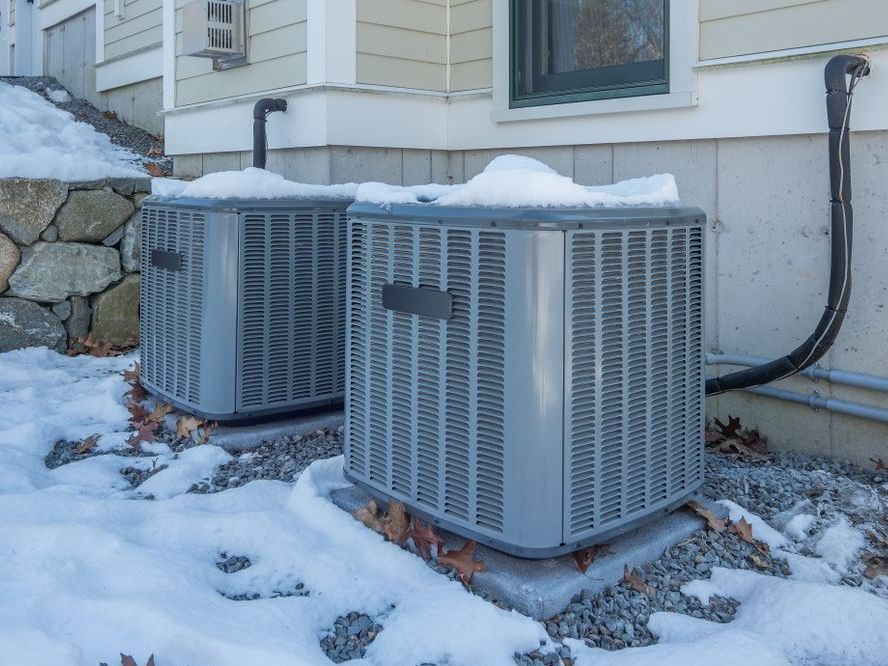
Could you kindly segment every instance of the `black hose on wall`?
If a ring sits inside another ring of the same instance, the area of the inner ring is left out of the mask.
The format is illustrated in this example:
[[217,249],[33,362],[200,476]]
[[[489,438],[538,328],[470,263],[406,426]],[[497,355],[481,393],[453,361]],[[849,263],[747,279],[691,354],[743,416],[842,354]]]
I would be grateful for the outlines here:
[[267,149],[267,141],[266,128],[267,116],[274,112],[287,110],[287,101],[284,99],[263,98],[255,104],[253,114],[253,167],[264,169],[266,165]]
[[[851,261],[853,218],[851,202],[851,186],[849,128],[852,93],[859,79],[869,74],[869,60],[861,56],[837,55],[827,63],[825,70],[829,132],[829,156],[831,199],[831,258],[828,301],[824,312],[814,332],[807,340],[786,356],[764,364],[707,380],[705,390],[707,396],[769,383],[795,374],[814,364],[830,349],[838,334],[844,319],[851,291]],[[847,81],[847,76],[851,77],[850,87]]]

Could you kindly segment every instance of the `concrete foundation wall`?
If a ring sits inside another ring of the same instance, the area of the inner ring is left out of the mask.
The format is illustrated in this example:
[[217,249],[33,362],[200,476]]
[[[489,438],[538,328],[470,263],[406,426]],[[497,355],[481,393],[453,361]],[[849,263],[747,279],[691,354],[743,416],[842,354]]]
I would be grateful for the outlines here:
[[127,123],[144,129],[155,134],[160,135],[164,134],[163,119],[158,112],[163,108],[163,78],[155,78],[98,93],[99,99],[98,108],[115,112],[121,120]]
[[[674,173],[684,203],[700,206],[709,217],[706,316],[707,350],[755,354],[772,357],[784,355],[812,333],[825,304],[829,264],[827,138],[817,135],[585,146],[563,146],[514,151],[537,158],[582,184],[599,184],[660,172]],[[888,205],[888,131],[854,133],[852,140],[855,219],[854,289],[849,313],[839,339],[821,366],[888,376],[888,278],[884,268],[888,259],[888,228],[883,221]],[[403,184],[461,182],[477,174],[493,157],[506,151],[442,151],[333,147],[271,151],[267,167],[295,180],[317,183],[372,180]],[[758,426],[774,446],[865,461],[873,456],[888,460],[888,426],[737,392],[709,400],[709,416],[739,415],[746,426]],[[194,177],[205,173],[250,166],[249,152],[176,156],[175,174]],[[888,397],[801,378],[777,384],[798,391],[888,407]]]

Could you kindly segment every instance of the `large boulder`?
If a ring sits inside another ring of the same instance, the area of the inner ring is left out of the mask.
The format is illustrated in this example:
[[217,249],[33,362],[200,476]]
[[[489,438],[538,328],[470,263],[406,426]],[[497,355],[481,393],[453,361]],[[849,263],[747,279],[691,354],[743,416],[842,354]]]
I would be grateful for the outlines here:
[[70,241],[101,242],[125,222],[133,214],[134,206],[128,199],[113,192],[102,190],[77,190],[70,193],[67,200],[59,210],[54,223],[58,228],[60,241]]
[[126,276],[122,282],[93,298],[92,306],[93,312],[91,332],[94,340],[113,345],[123,345],[137,340],[139,329],[139,299],[140,277],[134,274]]
[[21,263],[9,279],[9,295],[16,296],[39,302],[58,303],[73,295],[85,296],[100,292],[121,278],[119,254],[114,248],[76,243],[51,243],[39,242],[22,251]]
[[65,352],[67,344],[67,336],[60,320],[48,310],[35,303],[17,298],[0,298],[0,352],[4,352],[27,347],[46,346],[59,352]]
[[4,292],[8,286],[8,279],[19,263],[20,257],[20,252],[16,244],[4,234],[0,233],[0,293]]
[[0,180],[0,230],[21,245],[30,245],[38,239],[42,231],[50,225],[61,205],[65,202],[67,195],[67,184],[57,180],[9,178]]
[[126,223],[120,245],[120,252],[123,269],[126,273],[140,272],[140,267],[141,216],[141,211],[137,210],[131,218]]

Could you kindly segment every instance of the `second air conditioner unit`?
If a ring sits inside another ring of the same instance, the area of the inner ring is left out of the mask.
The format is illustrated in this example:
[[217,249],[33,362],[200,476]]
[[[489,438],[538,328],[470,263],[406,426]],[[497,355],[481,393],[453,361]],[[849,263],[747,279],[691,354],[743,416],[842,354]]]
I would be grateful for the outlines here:
[[347,477],[379,498],[404,502],[411,512],[459,534],[523,557],[548,557],[598,543],[684,503],[703,482],[703,319],[704,213],[693,208],[494,209],[360,203],[350,208],[348,365],[345,469]]

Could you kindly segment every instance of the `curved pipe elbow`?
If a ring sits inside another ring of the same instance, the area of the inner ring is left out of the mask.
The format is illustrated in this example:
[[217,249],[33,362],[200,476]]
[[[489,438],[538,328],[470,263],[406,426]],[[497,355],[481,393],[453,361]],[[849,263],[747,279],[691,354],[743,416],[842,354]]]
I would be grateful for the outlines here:
[[269,114],[278,111],[282,112],[286,111],[288,105],[286,99],[262,98],[254,105],[253,116],[254,120],[265,120]]
[[866,56],[858,55],[836,55],[829,60],[824,71],[824,76],[827,92],[848,93],[846,76],[853,74],[856,72],[861,76],[865,76],[869,74],[870,70],[870,61]]

